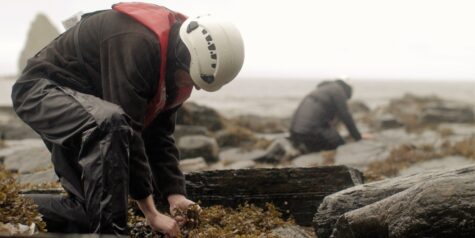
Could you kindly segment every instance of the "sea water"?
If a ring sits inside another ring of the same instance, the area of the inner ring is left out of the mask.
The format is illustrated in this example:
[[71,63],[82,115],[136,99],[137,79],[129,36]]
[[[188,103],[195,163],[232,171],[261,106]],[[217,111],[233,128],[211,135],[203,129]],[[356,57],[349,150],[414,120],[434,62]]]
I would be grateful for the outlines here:
[[[195,90],[189,100],[216,109],[227,117],[233,117],[239,115],[253,114],[262,116],[283,117],[289,117],[296,108],[303,97],[314,89],[321,80],[278,79],[274,80],[270,79],[245,79],[237,78],[229,84],[224,86],[221,90],[212,93],[201,90]],[[351,83],[353,87],[354,96],[352,99],[364,101],[371,109],[387,103],[392,99],[399,98],[408,93],[420,96],[437,96],[443,99],[457,101],[470,104],[475,105],[475,81],[448,81],[386,80],[352,80]],[[0,78],[0,106],[11,106],[11,88],[14,82],[14,78]]]

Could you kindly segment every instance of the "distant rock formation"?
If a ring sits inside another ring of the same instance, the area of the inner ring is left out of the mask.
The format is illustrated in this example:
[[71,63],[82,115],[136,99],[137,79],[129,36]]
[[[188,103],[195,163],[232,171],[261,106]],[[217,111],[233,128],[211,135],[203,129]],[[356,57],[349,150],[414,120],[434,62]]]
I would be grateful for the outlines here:
[[35,18],[30,26],[29,32],[28,32],[26,44],[21,52],[19,59],[19,73],[23,70],[26,65],[28,59],[34,55],[45,46],[52,40],[59,35],[59,32],[53,25],[46,15],[39,13]]

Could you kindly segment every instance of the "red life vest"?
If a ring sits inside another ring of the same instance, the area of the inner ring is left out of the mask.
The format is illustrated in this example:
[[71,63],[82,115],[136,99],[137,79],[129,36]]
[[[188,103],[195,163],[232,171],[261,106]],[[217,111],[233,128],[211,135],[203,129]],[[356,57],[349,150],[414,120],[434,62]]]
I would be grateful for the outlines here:
[[160,69],[160,73],[157,90],[153,98],[149,103],[146,111],[146,115],[144,121],[144,127],[148,126],[156,117],[161,112],[175,107],[183,103],[191,95],[192,87],[180,87],[174,100],[166,100],[166,68],[168,43],[170,30],[173,24],[178,20],[185,21],[187,17],[180,13],[172,11],[164,7],[152,4],[142,3],[119,3],[112,6],[112,8],[117,11],[126,14],[139,22],[155,33],[157,38],[160,43],[161,62]]

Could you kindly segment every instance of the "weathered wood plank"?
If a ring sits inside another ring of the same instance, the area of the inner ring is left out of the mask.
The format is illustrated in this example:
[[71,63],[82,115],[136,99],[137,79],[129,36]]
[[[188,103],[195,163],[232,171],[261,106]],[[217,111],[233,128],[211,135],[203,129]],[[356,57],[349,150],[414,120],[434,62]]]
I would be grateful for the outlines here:
[[245,202],[253,203],[259,206],[263,205],[267,202],[271,202],[287,215],[293,216],[298,224],[306,226],[311,225],[313,216],[324,197],[328,195],[363,182],[363,176],[359,171],[345,166],[325,166],[327,167],[303,168],[261,169],[226,170],[209,171],[186,174],[187,190],[188,195],[192,200],[200,201],[203,206],[208,206],[221,204],[227,206],[234,207]]

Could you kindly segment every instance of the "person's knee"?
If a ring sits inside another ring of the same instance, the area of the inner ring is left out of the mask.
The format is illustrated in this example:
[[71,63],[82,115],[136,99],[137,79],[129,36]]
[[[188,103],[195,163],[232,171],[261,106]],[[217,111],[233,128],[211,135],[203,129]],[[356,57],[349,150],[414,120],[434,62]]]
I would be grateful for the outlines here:
[[128,128],[130,127],[130,120],[129,118],[123,110],[123,109],[116,105],[112,104],[109,105],[101,108],[101,110],[97,112],[96,118],[101,129],[108,130],[112,130]]

